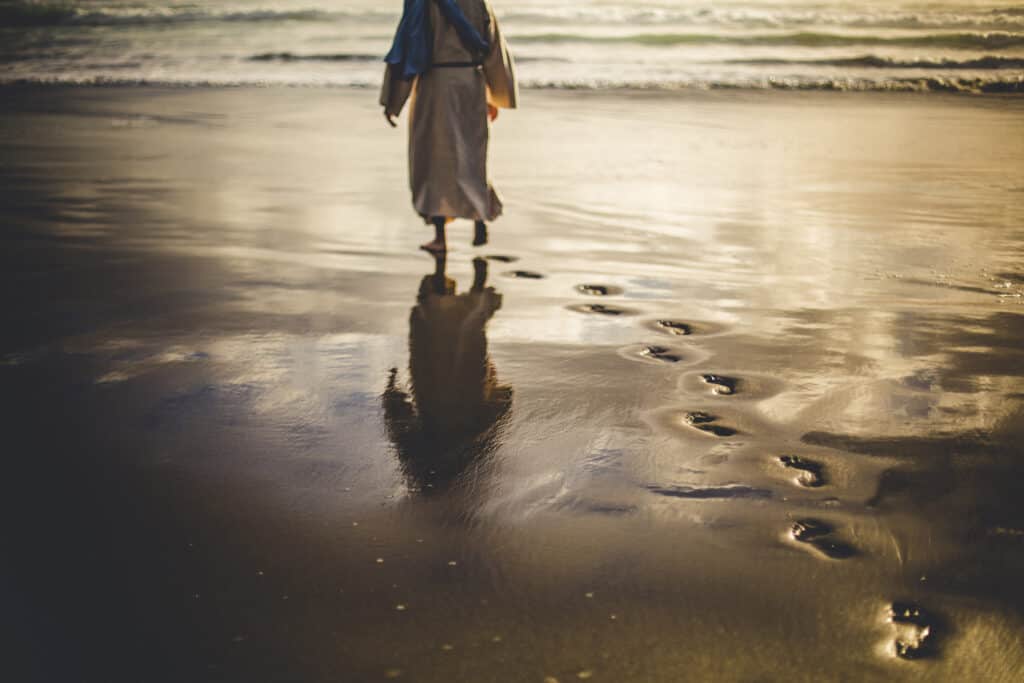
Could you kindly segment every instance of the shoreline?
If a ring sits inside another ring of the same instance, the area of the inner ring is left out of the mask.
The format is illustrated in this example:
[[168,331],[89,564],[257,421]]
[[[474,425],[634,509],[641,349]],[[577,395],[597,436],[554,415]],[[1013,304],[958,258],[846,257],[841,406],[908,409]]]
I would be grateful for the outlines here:
[[[781,93],[812,93],[854,95],[902,95],[934,96],[947,95],[980,98],[1001,98],[1015,100],[1024,94],[1024,76],[1016,76],[1015,80],[982,83],[976,79],[921,78],[877,88],[870,84],[859,88],[856,83],[826,82],[819,84],[787,83],[782,80],[761,84],[741,85],[653,84],[649,87],[588,85],[568,86],[527,85],[522,87],[524,93],[587,93],[623,96],[642,94],[673,96],[687,96],[722,93],[754,94]],[[354,91],[358,92],[380,90],[377,83],[355,84],[267,82],[243,82],[231,83],[196,81],[166,81],[143,79],[97,79],[89,81],[77,81],[32,79],[24,80],[0,81],[0,89],[67,88],[126,89],[141,88],[177,90],[296,89],[301,90]]]

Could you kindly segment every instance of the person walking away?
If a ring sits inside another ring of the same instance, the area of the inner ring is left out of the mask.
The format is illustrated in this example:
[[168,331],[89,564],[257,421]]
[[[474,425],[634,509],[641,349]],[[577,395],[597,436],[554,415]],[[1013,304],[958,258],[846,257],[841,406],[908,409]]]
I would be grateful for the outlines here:
[[418,214],[435,228],[435,238],[421,247],[436,254],[447,251],[446,224],[455,218],[474,220],[474,246],[487,243],[487,223],[502,215],[502,202],[487,177],[487,153],[490,123],[497,118],[499,108],[517,108],[518,94],[514,63],[490,4],[484,0],[405,0],[403,13],[387,63],[380,99],[386,120],[392,127],[407,101],[411,100],[409,120],[409,177],[413,205]]

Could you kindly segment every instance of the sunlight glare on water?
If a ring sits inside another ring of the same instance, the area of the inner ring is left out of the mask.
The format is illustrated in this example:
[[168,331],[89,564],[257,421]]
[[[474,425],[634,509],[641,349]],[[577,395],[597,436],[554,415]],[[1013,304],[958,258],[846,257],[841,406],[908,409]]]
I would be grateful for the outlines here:
[[[1019,92],[1024,71],[1024,17],[1013,2],[870,3],[826,2],[610,2],[557,0],[548,2],[495,3],[501,23],[519,58],[522,83],[528,87],[680,89],[763,88]],[[397,2],[287,0],[173,5],[97,0],[68,3],[7,2],[0,9],[0,35],[4,35],[0,80],[104,83],[321,84],[375,88],[382,58],[388,47],[402,4]]]

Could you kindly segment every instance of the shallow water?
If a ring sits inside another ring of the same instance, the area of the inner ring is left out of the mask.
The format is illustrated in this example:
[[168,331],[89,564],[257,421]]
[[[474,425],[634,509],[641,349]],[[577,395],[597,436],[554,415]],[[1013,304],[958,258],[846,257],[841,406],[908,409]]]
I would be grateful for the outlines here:
[[[1024,89],[1024,14],[1015,0],[935,0],[926,3],[902,0],[787,0],[729,0],[725,2],[676,2],[661,0],[496,0],[493,5],[519,64],[519,80],[525,87],[563,89],[756,89],[894,90],[1022,93]],[[190,85],[287,84],[377,87],[381,77],[381,61],[390,44],[402,5],[398,0],[214,0],[201,3],[155,3],[144,0],[82,0],[74,2],[16,0],[0,3],[0,81]]]
[[[456,224],[445,271],[414,247],[428,236],[406,204],[403,136],[384,127],[369,97],[332,91],[7,89],[0,120],[5,326],[0,369],[9,424],[9,600],[23,626],[19,650],[39,681],[75,673],[88,680],[761,680],[1016,680],[1022,668],[1024,521],[1021,491],[1024,382],[1024,121],[1019,103],[1009,100],[812,94],[664,96],[537,95],[496,123],[491,169],[508,209],[483,249],[469,248],[470,227]],[[68,654],[58,662],[45,654],[54,643]]]

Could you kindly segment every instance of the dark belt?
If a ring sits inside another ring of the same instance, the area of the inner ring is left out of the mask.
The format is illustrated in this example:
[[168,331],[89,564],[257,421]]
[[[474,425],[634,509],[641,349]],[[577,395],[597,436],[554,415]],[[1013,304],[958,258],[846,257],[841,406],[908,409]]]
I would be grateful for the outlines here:
[[441,62],[432,64],[432,67],[437,68],[474,68],[483,66],[482,62],[467,61],[465,62]]

